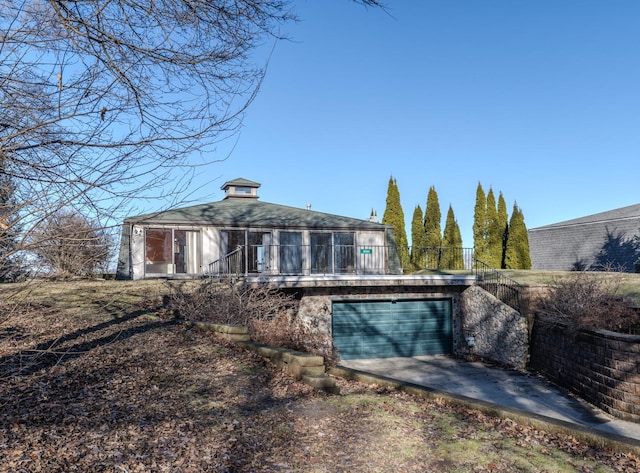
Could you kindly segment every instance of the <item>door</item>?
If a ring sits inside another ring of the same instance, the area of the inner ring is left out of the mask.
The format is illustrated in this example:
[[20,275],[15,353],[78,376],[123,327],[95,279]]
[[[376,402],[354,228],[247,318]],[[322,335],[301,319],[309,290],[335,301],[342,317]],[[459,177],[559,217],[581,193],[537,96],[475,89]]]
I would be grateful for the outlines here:
[[199,260],[198,241],[199,232],[195,231],[178,230],[174,230],[174,262],[176,274],[196,274],[199,270]]
[[426,300],[370,301],[346,301],[334,302],[332,308],[332,334],[334,343],[341,359],[348,359],[400,357],[407,357],[423,355],[448,354],[452,352],[452,312],[450,299],[424,299]]

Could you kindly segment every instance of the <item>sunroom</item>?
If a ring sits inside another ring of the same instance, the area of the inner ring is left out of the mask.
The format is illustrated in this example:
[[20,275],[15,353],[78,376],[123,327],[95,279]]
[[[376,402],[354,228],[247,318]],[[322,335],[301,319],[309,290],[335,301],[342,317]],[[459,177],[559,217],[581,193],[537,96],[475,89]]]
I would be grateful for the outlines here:
[[127,218],[123,225],[118,272],[118,277],[124,279],[138,279],[158,277],[198,277],[208,275],[255,275],[268,276],[301,275],[380,274],[397,274],[399,270],[392,228],[374,221],[351,218],[258,201],[257,190],[260,184],[244,179],[236,179],[221,186],[225,193],[222,201]]

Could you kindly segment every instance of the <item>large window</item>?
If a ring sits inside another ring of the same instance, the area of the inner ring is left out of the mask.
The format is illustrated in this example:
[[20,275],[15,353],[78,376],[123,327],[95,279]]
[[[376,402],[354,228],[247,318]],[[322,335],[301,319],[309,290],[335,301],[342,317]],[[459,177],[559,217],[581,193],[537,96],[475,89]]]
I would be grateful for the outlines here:
[[311,273],[316,274],[349,273],[355,272],[355,238],[354,233],[310,233],[311,249]]
[[168,273],[172,262],[172,229],[147,229],[145,243],[145,273]]
[[247,254],[248,268],[249,272],[261,273],[270,271],[271,267],[271,233],[267,232],[258,232],[248,231],[248,250]]
[[233,272],[237,272],[243,274],[247,272],[252,273],[260,273],[270,270],[271,240],[271,232],[264,232],[241,230],[223,230],[222,237],[223,246],[221,252],[227,259],[228,268]]
[[195,274],[199,272],[198,231],[192,231],[167,228],[148,228],[145,234],[145,272],[152,274]]
[[302,274],[302,232],[280,232],[280,274]]
[[355,272],[355,238],[354,233],[333,233],[334,251],[334,265],[336,273],[351,273]]
[[332,237],[332,233],[310,233],[311,251],[311,274],[328,274],[333,273]]

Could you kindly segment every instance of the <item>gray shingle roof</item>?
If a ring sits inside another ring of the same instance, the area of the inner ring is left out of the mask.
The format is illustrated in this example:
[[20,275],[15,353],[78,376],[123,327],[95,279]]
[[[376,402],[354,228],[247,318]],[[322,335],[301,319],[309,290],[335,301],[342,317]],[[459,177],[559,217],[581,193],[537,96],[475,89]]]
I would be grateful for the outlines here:
[[389,227],[382,224],[363,220],[264,202],[252,199],[230,199],[133,217],[126,218],[125,223],[136,223],[170,225],[203,225],[223,227],[262,228],[290,228],[379,230]]
[[614,221],[627,219],[640,218],[640,204],[636,204],[630,206],[594,214],[587,216],[556,223],[531,229],[529,231],[536,231],[549,228],[598,223],[605,223],[609,221]]
[[225,187],[233,185],[234,186],[239,186],[254,187],[258,188],[262,185],[261,184],[244,178],[238,178],[231,180],[224,183],[221,187],[221,189],[224,189]]
[[640,258],[640,204],[625,207],[531,229],[528,231],[532,269],[551,270],[601,269],[607,267],[629,271],[633,271],[635,262]]

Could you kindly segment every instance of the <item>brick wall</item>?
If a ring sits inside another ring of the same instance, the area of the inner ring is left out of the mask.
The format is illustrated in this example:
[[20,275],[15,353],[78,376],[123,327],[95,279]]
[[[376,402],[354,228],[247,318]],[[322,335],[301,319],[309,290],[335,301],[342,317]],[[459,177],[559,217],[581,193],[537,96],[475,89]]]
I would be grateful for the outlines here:
[[612,415],[625,420],[640,422],[640,336],[622,334],[606,331],[584,331],[573,333],[562,326],[534,323],[532,337],[530,367],[541,372],[550,379],[576,393],[584,399]]

